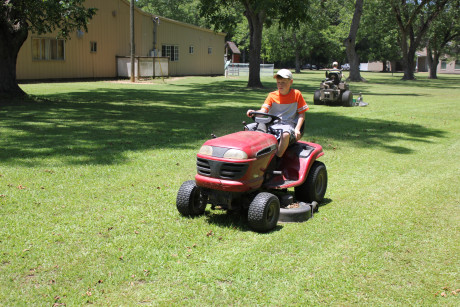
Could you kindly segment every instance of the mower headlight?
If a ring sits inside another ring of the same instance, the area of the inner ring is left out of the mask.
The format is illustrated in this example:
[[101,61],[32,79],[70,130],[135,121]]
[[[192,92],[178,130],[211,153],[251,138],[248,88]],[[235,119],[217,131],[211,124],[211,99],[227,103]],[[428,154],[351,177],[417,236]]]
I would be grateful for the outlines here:
[[204,145],[200,148],[199,153],[199,154],[204,155],[212,156],[213,150],[212,146],[206,145]]
[[223,158],[232,159],[236,159],[241,160],[248,159],[248,157],[246,153],[244,151],[235,149],[228,149],[224,154]]

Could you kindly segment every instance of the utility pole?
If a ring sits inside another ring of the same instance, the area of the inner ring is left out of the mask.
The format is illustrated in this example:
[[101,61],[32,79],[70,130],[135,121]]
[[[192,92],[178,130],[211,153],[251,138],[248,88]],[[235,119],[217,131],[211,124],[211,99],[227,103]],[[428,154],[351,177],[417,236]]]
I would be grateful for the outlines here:
[[135,82],[135,48],[134,41],[135,43],[134,32],[134,1],[136,0],[131,0],[130,3],[130,26],[131,50],[131,79],[130,77],[131,82]]

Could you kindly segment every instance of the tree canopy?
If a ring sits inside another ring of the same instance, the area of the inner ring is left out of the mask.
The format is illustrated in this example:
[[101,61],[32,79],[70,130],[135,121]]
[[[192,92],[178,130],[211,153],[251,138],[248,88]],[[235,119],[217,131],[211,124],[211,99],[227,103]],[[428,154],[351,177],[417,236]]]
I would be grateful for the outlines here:
[[376,0],[366,0],[364,3],[363,14],[357,40],[358,42],[356,50],[359,54],[361,59],[365,61],[381,61],[384,65],[383,70],[386,71],[386,62],[399,60],[401,58],[401,54],[398,39],[398,27],[395,21],[392,13],[390,4],[386,1]]
[[22,45],[27,38],[29,31],[40,34],[57,31],[59,37],[68,38],[71,31],[75,29],[83,29],[87,31],[87,23],[97,11],[93,8],[85,8],[83,5],[84,0],[44,0],[40,1],[20,0],[5,0],[0,6],[0,40],[3,44],[0,44],[0,94],[4,94],[23,95],[24,93],[17,84],[16,75],[16,66],[17,56]]
[[232,8],[236,8],[241,9],[248,22],[249,34],[249,74],[248,87],[262,87],[260,79],[260,65],[261,61],[262,35],[264,26],[270,26],[276,19],[281,27],[297,26],[302,22],[309,19],[309,1],[287,0],[282,1],[274,0],[222,0],[218,1],[212,0],[200,0],[201,4],[200,9],[201,14],[211,23],[219,27],[232,22],[227,14],[222,14],[222,10],[225,11]]
[[167,0],[136,0],[136,5],[144,11],[152,14],[164,17],[199,26],[207,26],[205,19],[198,15],[200,2],[197,0],[173,0],[175,1]]
[[309,10],[310,18],[308,21],[302,22],[297,26],[291,26],[284,29],[276,20],[271,27],[266,29],[263,38],[262,51],[262,55],[267,61],[288,67],[294,66],[298,73],[302,64],[322,64],[332,62],[331,59],[339,61],[343,63],[344,59],[344,47],[337,38],[340,37],[345,37],[346,28],[344,27],[345,23],[339,17],[343,15],[339,12],[344,9],[343,5],[339,2],[335,12],[325,9],[324,2],[318,1],[311,1]]

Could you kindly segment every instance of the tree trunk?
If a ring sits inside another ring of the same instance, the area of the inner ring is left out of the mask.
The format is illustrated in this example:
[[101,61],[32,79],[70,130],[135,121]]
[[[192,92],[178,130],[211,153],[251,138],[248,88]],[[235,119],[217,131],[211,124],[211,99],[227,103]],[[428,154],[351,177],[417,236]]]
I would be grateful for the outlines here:
[[357,81],[364,81],[360,74],[359,67],[360,62],[359,57],[355,49],[357,32],[358,32],[360,20],[362,14],[363,8],[363,0],[356,0],[355,9],[352,21],[350,28],[349,36],[344,40],[344,44],[346,47],[346,52],[350,65],[350,71],[349,76],[346,80]]
[[439,54],[435,51],[434,53],[428,43],[427,50],[427,59],[429,70],[429,79],[437,79],[437,67],[439,60]]
[[435,53],[435,55],[433,57],[432,63],[430,65],[430,70],[429,79],[437,79],[437,68],[439,61],[439,55]]
[[28,28],[19,25],[14,29],[10,27],[4,22],[0,22],[0,45],[0,97],[21,96],[27,95],[18,85],[16,77],[16,69],[17,57],[20,49],[28,36]]
[[298,45],[298,42],[296,33],[294,31],[293,36],[294,47],[295,57],[295,71],[296,73],[300,73],[301,72],[301,68],[300,57],[301,51]]
[[300,73],[301,71],[301,66],[300,55],[300,51],[296,49],[295,52],[295,71],[296,73]]
[[245,15],[248,21],[250,32],[249,59],[249,77],[247,86],[257,88],[264,88],[260,80],[260,65],[261,61],[260,56],[262,40],[263,25],[265,20],[265,10],[255,13],[250,7],[249,0],[245,0]]
[[382,67],[382,72],[387,72],[388,68],[387,67],[387,61],[386,60],[382,60],[383,68]]
[[[408,32],[404,31],[401,31],[401,40],[400,42],[402,54],[402,61],[404,76],[403,74],[402,80],[415,80],[414,72],[415,68],[415,63],[414,59],[416,50],[414,50],[414,37],[413,32],[412,25],[409,25],[410,30]],[[407,37],[410,32],[410,38]]]
[[415,55],[415,51],[413,47],[412,49],[413,44],[414,43],[412,43],[410,48],[406,49],[409,50],[403,54],[403,60],[404,74],[402,79],[405,80],[415,80],[415,73],[414,75],[415,67],[415,60],[414,62]]

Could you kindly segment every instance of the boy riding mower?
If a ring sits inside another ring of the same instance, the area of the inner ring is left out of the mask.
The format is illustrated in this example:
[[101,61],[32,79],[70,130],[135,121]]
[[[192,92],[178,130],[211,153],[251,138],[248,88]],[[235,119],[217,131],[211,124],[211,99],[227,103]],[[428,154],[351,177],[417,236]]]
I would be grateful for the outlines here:
[[[316,159],[324,154],[321,145],[313,143],[299,141],[289,146],[281,159],[277,164],[275,157],[278,141],[271,126],[280,120],[280,118],[263,112],[252,112],[253,119],[256,123],[256,131],[242,131],[211,139],[205,142],[197,154],[197,173],[194,180],[190,180],[183,183],[178,192],[176,202],[177,209],[183,216],[198,216],[204,214],[207,204],[211,204],[213,209],[217,208],[232,211],[240,211],[247,212],[248,225],[257,232],[266,232],[276,227],[280,214],[280,200],[288,199],[291,204],[293,199],[288,192],[288,188],[294,187],[296,201],[308,203],[319,203],[323,200],[327,186],[327,173],[325,165]],[[290,205],[283,201],[284,206]]]
[[330,105],[341,105],[345,107],[351,107],[354,105],[353,100],[353,94],[349,89],[349,85],[345,82],[341,80],[342,73],[338,70],[331,71],[326,71],[326,79],[322,81],[320,85],[320,89],[315,91],[313,100],[315,105],[321,105],[325,104]]

